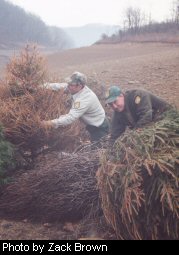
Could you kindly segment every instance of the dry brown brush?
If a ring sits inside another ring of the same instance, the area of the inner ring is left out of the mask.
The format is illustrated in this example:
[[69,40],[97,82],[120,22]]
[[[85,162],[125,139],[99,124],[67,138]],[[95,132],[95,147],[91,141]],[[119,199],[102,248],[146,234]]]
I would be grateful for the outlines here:
[[175,111],[169,111],[163,119],[141,130],[130,130],[125,132],[115,143],[112,150],[103,153],[102,161],[102,165],[98,173],[98,182],[102,204],[103,211],[108,222],[114,229],[118,238],[127,239],[179,239],[179,113]]
[[46,89],[41,86],[47,78],[44,60],[40,55],[35,46],[27,46],[18,57],[14,57],[7,66],[6,75],[6,80],[1,86],[1,95],[0,120],[4,127],[5,134],[7,139],[23,151],[29,150],[32,154],[38,149],[44,145],[56,143],[62,150],[69,142],[71,143],[69,147],[77,141],[77,135],[79,131],[78,124],[72,125],[65,128],[60,128],[57,130],[46,130],[42,128],[40,122],[43,120],[48,120],[60,117],[59,116],[67,113],[69,109],[69,105],[66,104],[69,100],[69,95],[65,94],[63,90],[56,92]]
[[34,169],[28,172],[20,174],[16,178],[13,183],[11,183],[1,190],[0,201],[0,216],[4,218],[13,219],[30,219],[35,221],[51,222],[69,220],[76,220],[88,215],[96,215],[100,212],[99,197],[95,175],[99,165],[99,156],[96,152],[90,153],[68,154],[55,152],[44,156],[39,156]]
[[24,48],[25,49],[21,51],[19,56],[14,56],[11,60],[7,65],[5,75],[7,82],[7,86],[8,86],[12,96],[16,96],[23,95],[26,91],[32,92],[40,85],[44,83],[46,80],[48,75],[47,72],[46,63],[45,59],[39,52],[36,46],[34,45],[28,45]]
[[78,133],[78,129],[77,125],[69,126],[66,128],[60,128],[56,130],[47,130],[42,128],[40,122],[42,120],[47,120],[56,118],[67,111],[67,107],[65,110],[65,97],[63,91],[59,92],[46,91],[46,89],[38,89],[33,95],[29,93],[20,97],[16,98],[10,98],[6,100],[1,102],[0,118],[2,123],[4,127],[6,138],[15,145],[19,148],[23,150],[31,150],[29,151],[34,152],[38,149],[47,144],[53,144],[56,140],[56,143],[61,143],[61,148],[65,148],[65,139],[71,140],[75,140]]

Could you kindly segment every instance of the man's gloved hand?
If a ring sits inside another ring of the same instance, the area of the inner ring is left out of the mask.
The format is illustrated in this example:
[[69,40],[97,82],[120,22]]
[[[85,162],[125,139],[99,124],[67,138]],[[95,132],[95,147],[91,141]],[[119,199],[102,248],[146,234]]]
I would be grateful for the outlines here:
[[54,127],[54,126],[51,120],[47,121],[41,121],[41,126],[46,129],[49,129]]

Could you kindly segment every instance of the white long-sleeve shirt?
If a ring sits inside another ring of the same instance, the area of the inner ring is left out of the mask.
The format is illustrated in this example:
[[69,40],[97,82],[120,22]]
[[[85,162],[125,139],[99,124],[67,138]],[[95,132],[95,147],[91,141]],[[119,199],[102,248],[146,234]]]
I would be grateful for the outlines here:
[[49,89],[52,90],[57,91],[61,89],[67,89],[68,84],[66,83],[54,83],[46,82],[48,83],[44,83],[44,84],[40,86],[43,88]]
[[57,119],[52,120],[52,124],[53,123],[55,128],[57,128],[60,126],[65,126],[70,124],[74,122],[75,120],[80,119],[87,125],[92,125],[98,127],[102,124],[105,118],[105,112],[99,100],[93,91],[86,86],[84,88],[77,93],[72,96],[73,100],[72,108],[70,110],[68,114],[64,115],[62,115]]

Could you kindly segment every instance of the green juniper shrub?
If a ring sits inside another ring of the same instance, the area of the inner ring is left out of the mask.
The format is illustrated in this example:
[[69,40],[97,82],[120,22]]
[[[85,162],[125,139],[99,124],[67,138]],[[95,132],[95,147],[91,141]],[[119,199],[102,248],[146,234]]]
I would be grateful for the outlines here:
[[13,156],[13,147],[5,138],[3,133],[3,129],[1,125],[0,126],[0,185],[7,183],[9,179],[7,176],[7,171],[11,169],[14,165]]

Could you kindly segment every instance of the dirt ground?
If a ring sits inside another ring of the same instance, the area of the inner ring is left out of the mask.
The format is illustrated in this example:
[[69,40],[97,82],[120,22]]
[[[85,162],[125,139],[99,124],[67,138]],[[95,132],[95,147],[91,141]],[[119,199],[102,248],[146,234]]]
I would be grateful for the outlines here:
[[122,89],[143,88],[147,89],[153,92],[179,107],[179,44],[142,43],[138,44],[125,43],[120,45],[95,45],[87,48],[75,49],[53,54],[48,59],[50,69],[55,71],[60,79],[62,80],[76,70],[80,71],[97,80],[99,84],[107,87],[111,85],[120,85]]
[[[142,43],[138,44],[125,43],[120,45],[94,45],[90,47],[69,50],[62,52],[57,52],[47,56],[49,70],[54,73],[59,77],[59,81],[61,82],[73,72],[78,71],[85,73],[90,78],[96,80],[98,84],[103,86],[106,88],[111,85],[120,85],[123,90],[135,88],[141,88],[148,89],[171,103],[176,105],[179,109],[179,44]],[[0,240],[25,240],[34,239],[32,240],[44,239],[48,240],[53,239],[59,240],[78,239],[84,237],[103,239],[112,239],[115,237],[111,234],[105,235],[103,231],[97,231],[94,225],[90,225],[86,222],[71,223],[67,222],[55,224],[45,223],[33,224],[26,219],[20,222],[16,222],[0,219]],[[0,59],[0,68],[1,72],[4,64],[1,60],[7,57],[3,55]],[[88,231],[84,231],[84,225]]]

